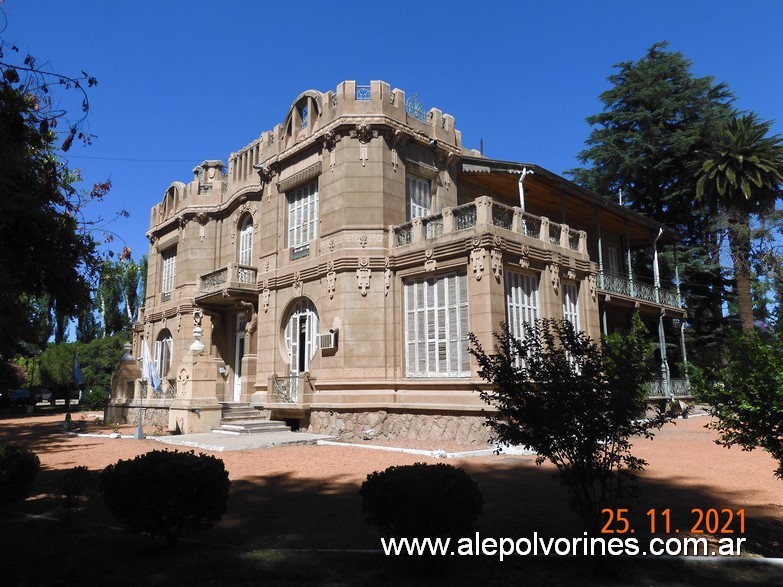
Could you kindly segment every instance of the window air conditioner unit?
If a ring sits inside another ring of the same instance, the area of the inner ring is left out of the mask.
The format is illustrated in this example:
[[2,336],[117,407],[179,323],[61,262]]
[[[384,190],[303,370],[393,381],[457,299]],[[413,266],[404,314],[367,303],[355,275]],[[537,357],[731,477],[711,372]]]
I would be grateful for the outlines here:
[[322,333],[318,334],[319,347],[323,350],[337,350],[337,340],[338,330],[339,329],[335,328],[330,330],[326,333]]

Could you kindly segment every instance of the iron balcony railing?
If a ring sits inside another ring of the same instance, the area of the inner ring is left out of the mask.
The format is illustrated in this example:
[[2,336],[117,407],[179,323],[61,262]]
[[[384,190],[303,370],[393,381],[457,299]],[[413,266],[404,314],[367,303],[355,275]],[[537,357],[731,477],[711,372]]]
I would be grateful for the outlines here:
[[[419,218],[390,228],[392,235],[390,246],[397,247],[405,246],[417,242],[435,239],[445,234],[471,229],[480,224],[490,225],[577,252],[587,253],[586,232],[569,229],[567,225],[550,222],[547,218],[529,214],[516,207],[507,206],[484,196],[466,204],[451,208],[446,208],[439,213]],[[479,214],[479,209],[487,211]]]
[[682,308],[682,301],[677,291],[665,289],[624,276],[614,275],[605,272],[599,275],[598,285],[598,289],[608,293],[621,295],[653,303],[676,308]]
[[232,284],[236,284],[240,287],[244,285],[255,285],[257,281],[257,275],[258,271],[256,267],[248,266],[235,263],[232,263],[227,266],[199,276],[199,292],[204,293],[210,293],[224,288]]
[[647,397],[690,397],[693,395],[689,380],[682,378],[673,378],[668,380],[662,379],[654,379],[646,383]]
[[274,391],[275,401],[278,403],[297,403],[298,399],[299,375],[293,375],[285,377],[274,377]]

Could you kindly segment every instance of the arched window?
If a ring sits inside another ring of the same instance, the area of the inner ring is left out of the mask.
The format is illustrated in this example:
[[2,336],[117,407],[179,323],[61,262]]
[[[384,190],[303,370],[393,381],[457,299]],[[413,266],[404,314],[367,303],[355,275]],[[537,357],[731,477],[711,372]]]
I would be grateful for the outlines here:
[[309,371],[309,364],[316,351],[316,339],[319,327],[319,319],[317,311],[313,303],[308,299],[302,297],[292,308],[289,312],[285,323],[284,338],[290,361],[290,375],[297,375],[304,372]]
[[253,256],[253,219],[250,214],[246,214],[240,223],[239,240],[239,250],[238,261],[240,265],[252,266]]
[[172,364],[173,352],[173,339],[169,329],[163,329],[159,334],[155,343],[154,360],[156,368],[161,378],[167,377]]

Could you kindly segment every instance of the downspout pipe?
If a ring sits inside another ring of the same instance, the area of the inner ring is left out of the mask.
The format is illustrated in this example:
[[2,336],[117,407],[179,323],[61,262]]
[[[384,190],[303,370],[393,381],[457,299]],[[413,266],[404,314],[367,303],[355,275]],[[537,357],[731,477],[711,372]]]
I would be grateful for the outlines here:
[[515,172],[519,174],[518,183],[519,199],[520,207],[523,212],[525,211],[525,204],[524,183],[525,177],[530,174],[534,174],[534,171],[525,167],[519,172]]

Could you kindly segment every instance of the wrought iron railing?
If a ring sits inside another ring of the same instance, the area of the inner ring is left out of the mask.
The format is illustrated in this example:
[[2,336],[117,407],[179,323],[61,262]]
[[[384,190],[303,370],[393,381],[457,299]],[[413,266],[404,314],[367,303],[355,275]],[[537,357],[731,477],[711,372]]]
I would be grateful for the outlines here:
[[668,379],[668,386],[666,380],[662,379],[654,379],[646,383],[647,397],[689,397],[693,395],[689,380],[680,378],[673,379]]
[[560,224],[550,222],[549,227],[549,235],[550,243],[556,245],[560,246],[562,227]]
[[418,97],[418,93],[413,95],[406,100],[405,110],[407,114],[423,122],[428,122],[428,117],[423,104]]
[[622,295],[654,303],[668,306],[678,308],[682,307],[681,300],[676,291],[658,288],[650,284],[635,280],[633,281],[626,277],[606,273],[600,275],[598,287],[602,290],[610,293]]
[[454,226],[454,230],[457,231],[463,230],[474,227],[476,226],[477,215],[475,203],[468,203],[453,209]]
[[509,230],[511,230],[513,225],[514,210],[510,207],[497,203],[493,203],[492,208],[492,225]]
[[201,282],[200,291],[206,292],[218,289],[224,286],[228,279],[228,268],[224,267],[201,276],[200,281]]
[[526,236],[537,239],[540,239],[541,226],[542,222],[540,217],[535,216],[525,212],[521,212],[521,222],[520,231]]
[[232,263],[227,266],[205,274],[200,275],[199,292],[210,292],[221,289],[226,286],[229,282],[236,282],[242,284],[255,284],[257,280],[257,268],[251,266]]
[[443,217],[439,215],[432,217],[423,220],[424,230],[426,239],[433,239],[443,234]]
[[395,234],[395,242],[396,246],[403,246],[411,243],[412,241],[413,231],[412,222],[407,223],[396,227]]
[[297,403],[299,382],[299,377],[296,375],[285,377],[274,377],[274,387],[275,401],[279,403]]

